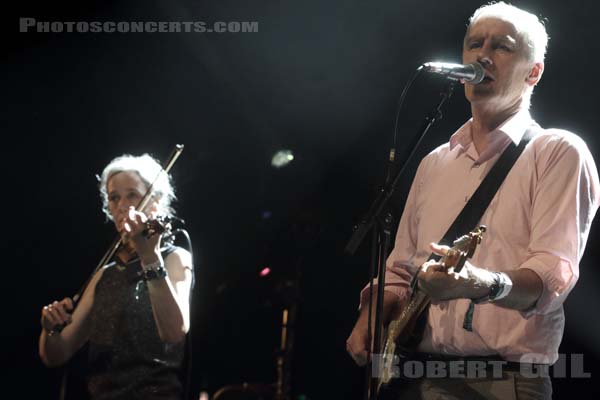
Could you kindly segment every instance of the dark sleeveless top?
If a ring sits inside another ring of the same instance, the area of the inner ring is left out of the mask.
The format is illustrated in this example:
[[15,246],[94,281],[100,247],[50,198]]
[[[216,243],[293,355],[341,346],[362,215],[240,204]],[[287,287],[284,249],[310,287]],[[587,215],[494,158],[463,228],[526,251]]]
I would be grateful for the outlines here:
[[[89,342],[89,360],[88,389],[93,400],[116,399],[182,399],[182,384],[179,376],[184,354],[184,342],[173,344],[161,342],[153,315],[147,285],[140,277],[141,266],[139,260],[134,260],[125,266],[118,265],[114,263],[106,267],[101,278],[97,283],[91,315],[91,332]],[[164,258],[177,248],[170,246],[162,252]]]

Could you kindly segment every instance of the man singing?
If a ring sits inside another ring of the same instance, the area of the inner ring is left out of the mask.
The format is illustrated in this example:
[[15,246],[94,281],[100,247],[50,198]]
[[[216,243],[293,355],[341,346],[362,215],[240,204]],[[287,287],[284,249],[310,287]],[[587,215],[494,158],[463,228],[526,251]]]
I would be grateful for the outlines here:
[[[540,128],[528,112],[533,90],[542,77],[548,37],[544,26],[535,15],[503,2],[478,8],[470,19],[463,45],[463,64],[480,63],[485,71],[485,80],[476,85],[465,83],[465,95],[471,106],[472,117],[450,137],[449,142],[437,148],[422,160],[417,170],[399,225],[394,248],[386,263],[383,319],[386,324],[396,315],[410,294],[410,281],[418,271],[418,287],[432,299],[417,357],[422,360],[442,360],[497,359],[517,366],[529,363],[550,365],[556,362],[564,327],[563,303],[579,277],[579,264],[600,198],[600,186],[597,169],[587,146],[578,136],[564,130]],[[530,375],[517,368],[506,368],[500,377],[444,378],[423,377],[416,379],[393,380],[384,392],[387,399],[433,399],[494,398],[550,399],[552,394],[550,378],[544,374]],[[512,143],[518,145],[523,139],[529,141],[480,220],[489,228],[479,248],[460,273],[448,272],[436,261],[426,261],[431,252],[442,256],[448,248],[437,244],[502,153]],[[363,290],[359,318],[347,342],[347,350],[359,366],[367,362],[368,291]]]

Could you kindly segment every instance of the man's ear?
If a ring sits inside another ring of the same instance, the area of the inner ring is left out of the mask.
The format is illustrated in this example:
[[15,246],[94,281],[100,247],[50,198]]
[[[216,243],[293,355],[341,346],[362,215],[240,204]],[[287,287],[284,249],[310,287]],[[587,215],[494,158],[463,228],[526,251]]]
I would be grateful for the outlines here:
[[544,69],[544,63],[542,62],[536,62],[532,67],[528,76],[525,81],[531,86],[535,86],[540,80],[542,76]]

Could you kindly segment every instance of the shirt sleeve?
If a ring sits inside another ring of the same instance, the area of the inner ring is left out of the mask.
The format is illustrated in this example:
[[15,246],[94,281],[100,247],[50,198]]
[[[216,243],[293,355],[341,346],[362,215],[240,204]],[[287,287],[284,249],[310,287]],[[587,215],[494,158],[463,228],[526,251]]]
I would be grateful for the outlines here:
[[551,135],[549,139],[535,144],[539,146],[535,153],[537,181],[533,189],[531,220],[531,233],[527,260],[519,267],[533,270],[543,282],[543,291],[535,306],[521,314],[526,318],[536,314],[547,314],[561,307],[567,296],[574,286],[579,276],[579,262],[583,253],[592,221],[598,207],[600,186],[596,167],[593,159],[585,143],[578,137],[567,132],[559,131],[557,135]]
[[[427,158],[426,156],[420,163],[412,183],[399,224],[395,240],[394,247],[386,261],[385,286],[384,290],[393,293],[398,297],[398,301],[402,301],[409,293],[411,280],[416,268],[412,263],[417,251],[417,217],[416,219],[417,199],[423,183],[425,166]],[[369,303],[370,292],[368,283],[362,290],[360,294],[360,308]],[[373,284],[373,295],[377,293],[378,281],[376,277]]]

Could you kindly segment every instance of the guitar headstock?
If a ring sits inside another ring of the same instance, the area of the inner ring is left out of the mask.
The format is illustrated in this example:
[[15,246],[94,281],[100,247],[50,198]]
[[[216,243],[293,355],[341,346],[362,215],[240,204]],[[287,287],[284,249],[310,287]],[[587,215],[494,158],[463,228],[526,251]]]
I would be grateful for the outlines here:
[[479,227],[464,235],[455,240],[452,247],[442,259],[441,261],[445,266],[447,268],[454,267],[454,272],[460,272],[467,259],[472,257],[477,247],[480,243],[484,233],[487,229],[485,225],[480,225]]

